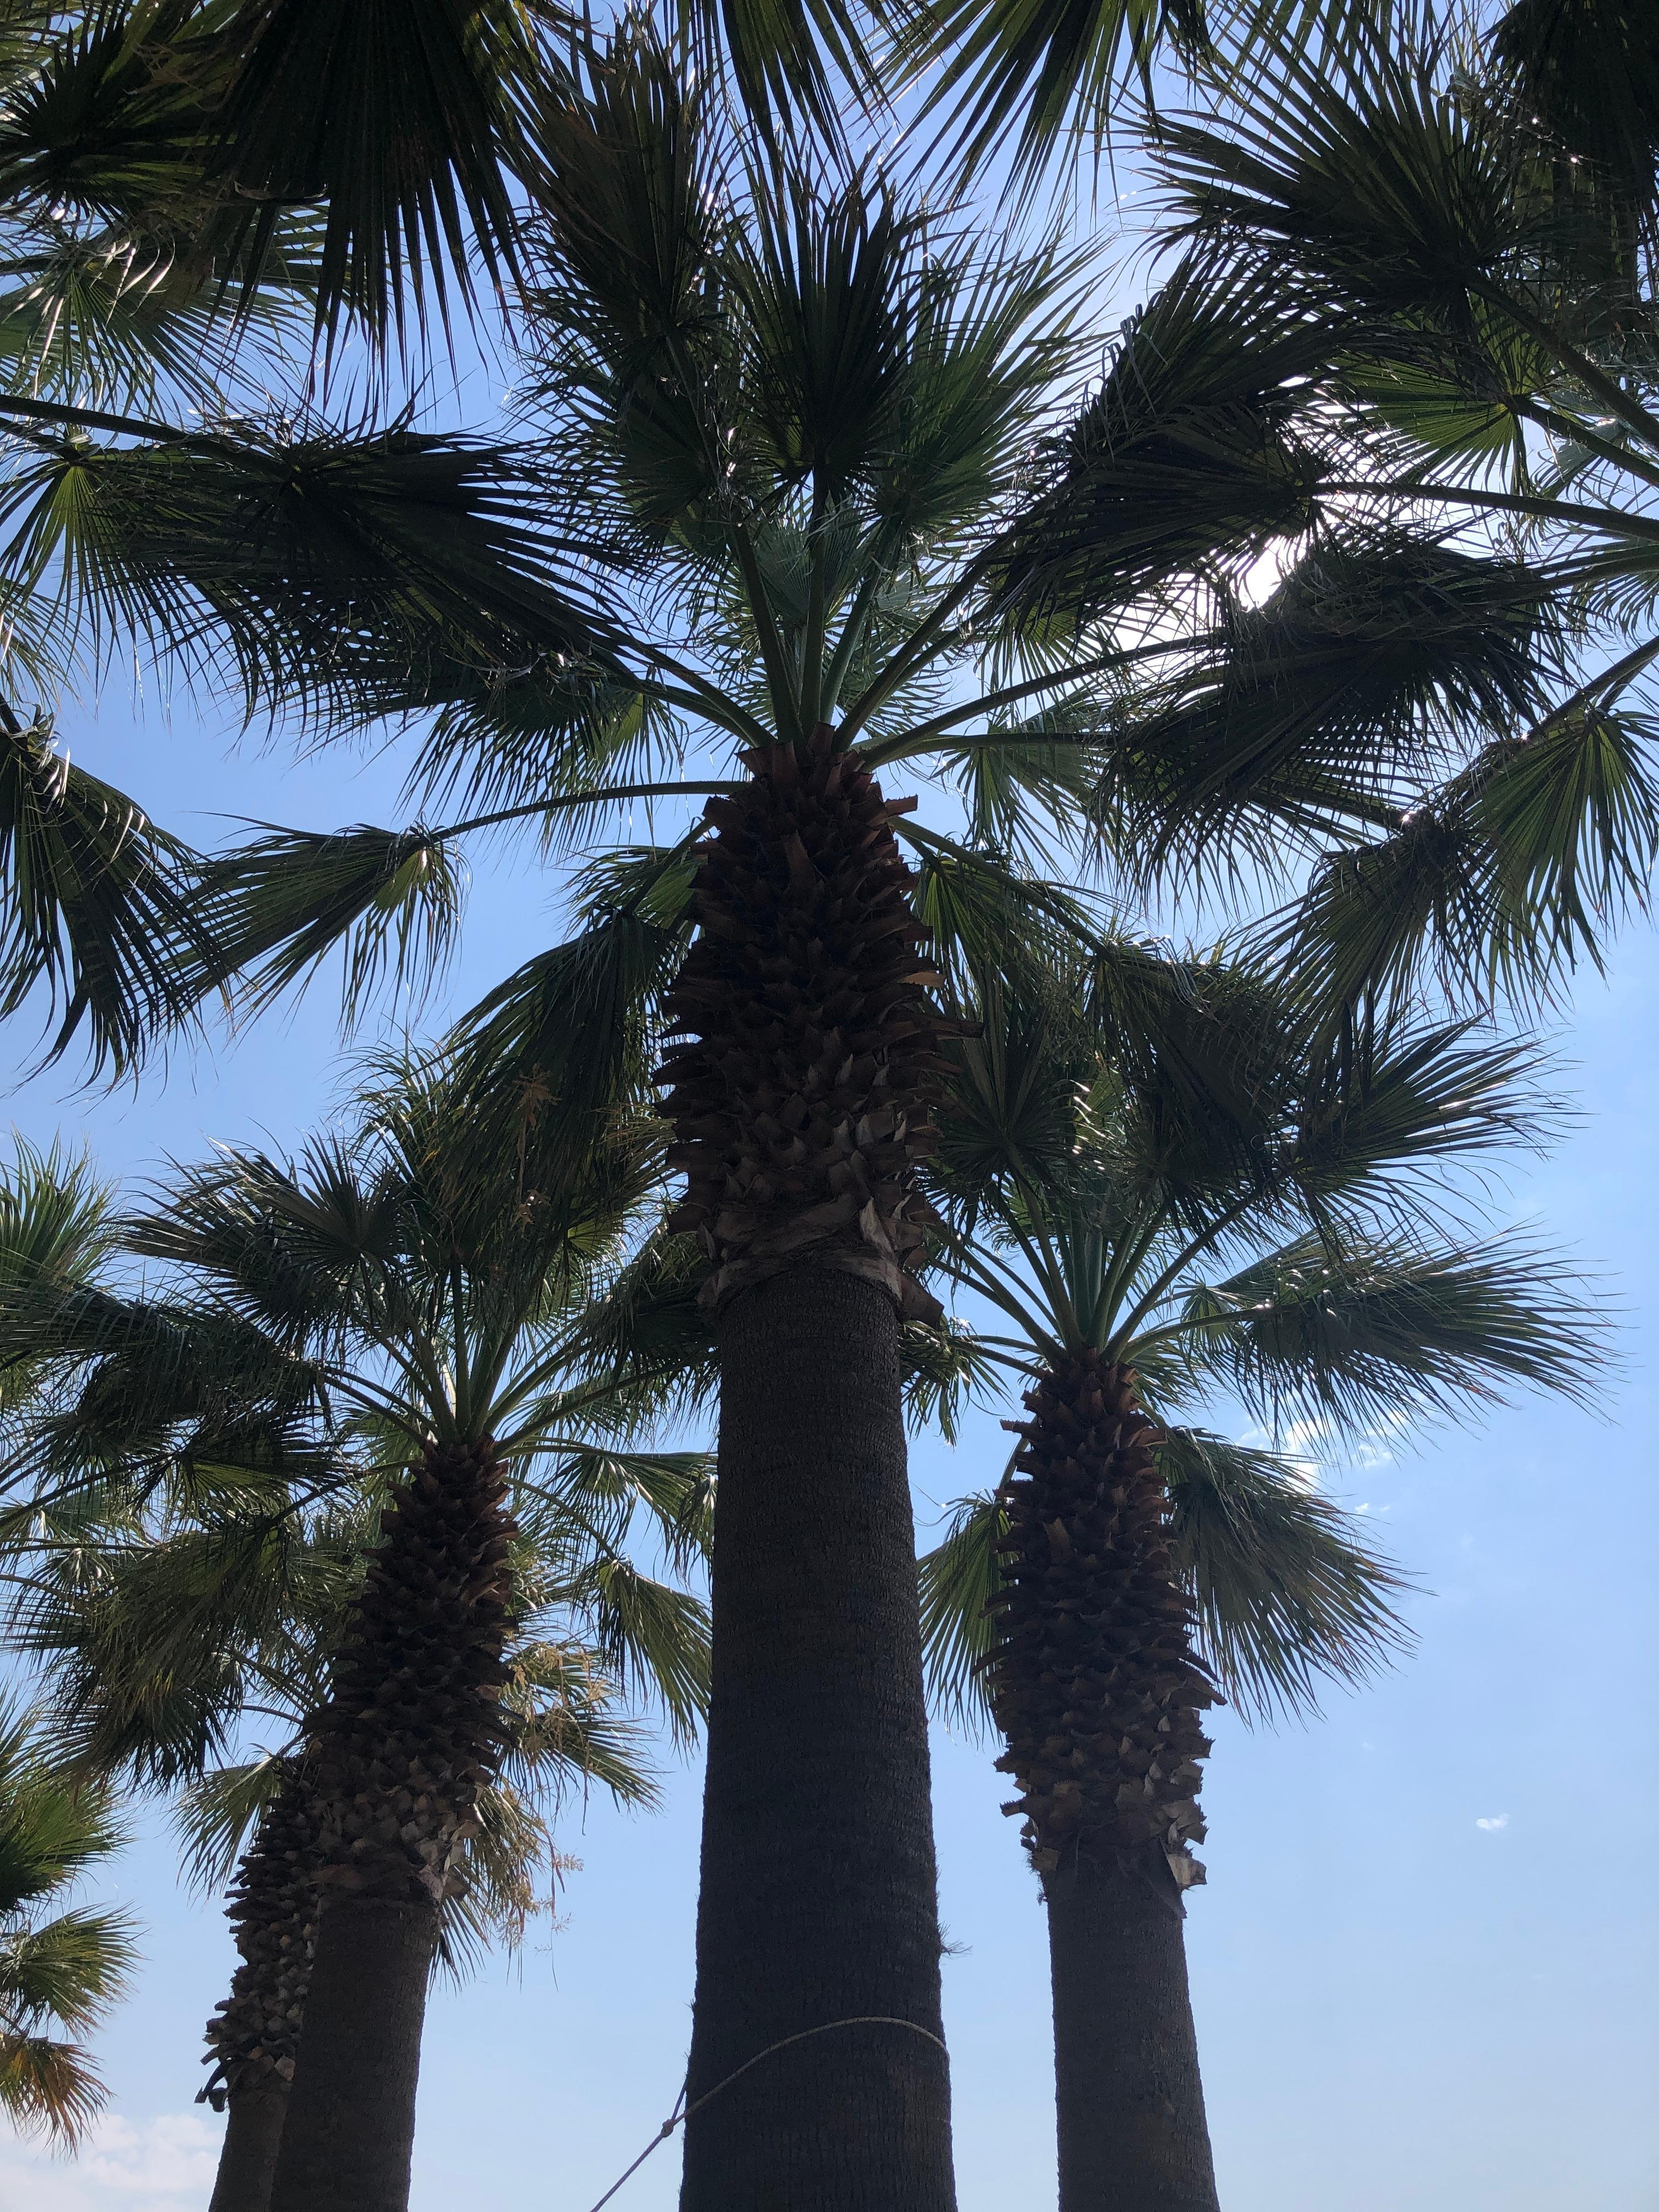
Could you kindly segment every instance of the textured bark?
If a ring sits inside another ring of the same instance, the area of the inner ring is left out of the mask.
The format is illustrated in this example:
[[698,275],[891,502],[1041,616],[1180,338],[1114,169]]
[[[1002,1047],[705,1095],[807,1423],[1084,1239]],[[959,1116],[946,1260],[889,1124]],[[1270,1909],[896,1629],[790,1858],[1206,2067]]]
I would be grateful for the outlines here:
[[700,931],[668,1003],[679,1044],[662,1068],[687,1192],[674,1225],[696,1232],[714,1264],[704,1297],[720,1316],[721,1412],[713,1577],[713,1675],[690,2096],[693,2105],[775,2042],[854,2018],[914,2024],[842,2026],[768,2056],[687,2121],[683,2208],[694,2212],[945,2212],[952,2203],[946,2066],[940,2036],[938,1926],[915,1556],[899,1384],[898,1313],[938,1311],[912,1277],[929,1216],[912,1170],[936,1139],[927,1120],[941,1023],[923,996],[929,969],[890,818],[899,811],[821,726],[805,745],[755,749],[743,791],[712,802],[693,908]]
[[471,1448],[430,1449],[384,1517],[382,1536],[334,1668],[329,1704],[310,1720],[307,1771],[317,1803],[316,1879],[322,1899],[312,1973],[272,2197],[273,2212],[402,2212],[406,2203],[425,1986],[437,1940],[440,1903],[453,1885],[482,1784],[498,1763],[504,1739],[499,1709],[509,1595],[504,1473],[489,1439]]
[[317,1907],[315,1881],[319,1827],[314,1793],[300,1763],[288,1762],[277,1793],[265,1810],[238,1870],[227,1911],[240,1955],[228,1996],[217,2007],[205,2033],[212,2072],[198,2099],[220,2110],[246,2094],[285,2089],[291,2078],[310,1972]]
[[1153,1451],[1157,1431],[1137,1401],[1133,1375],[1086,1351],[1056,1364],[1026,1396],[1030,1420],[1013,1426],[1024,1440],[1002,1495],[1007,1510],[999,1642],[989,1668],[993,1703],[1007,1747],[998,1765],[1014,1775],[1021,1794],[1003,1809],[1024,1816],[1024,1838],[1042,1880],[1050,1914],[1063,2212],[1213,2212],[1216,2198],[1184,1962],[1182,1893],[1204,1876],[1188,1846],[1205,1833],[1196,1797],[1207,1742],[1200,1719],[1217,1693],[1191,1651],[1191,1610],[1170,1570],[1167,1499]]
[[404,2212],[408,2203],[422,2032],[428,1985],[438,1936],[437,1908],[428,1901],[394,1901],[347,1893],[326,1899],[321,1915],[307,2014],[270,2198],[273,2212]]
[[1054,2000],[1060,2212],[1217,2212],[1217,2197],[1188,1984],[1181,1897],[1160,1850],[1144,1845],[1137,1863],[1103,1863],[1082,1851],[1042,1878],[1049,1924]]
[[914,1544],[901,1409],[897,1317],[887,1292],[852,1275],[805,1266],[733,1299],[720,1316],[721,1406],[713,1571],[714,1658],[689,2103],[781,2039],[831,2022],[877,2017],[916,2024],[842,2027],[767,2057],[687,2122],[682,2212],[948,2212],[952,2202],[947,2064],[940,2039],[939,1954]]
[[738,794],[714,799],[692,908],[700,931],[666,1004],[672,1028],[694,1038],[667,1054],[661,1071],[676,1137],[669,1164],[687,1171],[687,1192],[672,1225],[696,1232],[714,1264],[705,1297],[712,1305],[811,1251],[817,1264],[860,1275],[885,1287],[908,1312],[937,1314],[937,1305],[910,1276],[931,1216],[909,1170],[937,1140],[927,1112],[940,1062],[933,1048],[945,1024],[928,1006],[921,987],[937,978],[916,946],[923,934],[909,901],[910,879],[889,823],[915,802],[886,803],[866,769],[833,749],[830,731],[821,726],[805,746],[773,745],[748,754],[750,779]]
[[287,2082],[272,2075],[263,2087],[246,2087],[228,2093],[222,2108],[228,2111],[227,2125],[209,2212],[266,2212],[287,2106]]

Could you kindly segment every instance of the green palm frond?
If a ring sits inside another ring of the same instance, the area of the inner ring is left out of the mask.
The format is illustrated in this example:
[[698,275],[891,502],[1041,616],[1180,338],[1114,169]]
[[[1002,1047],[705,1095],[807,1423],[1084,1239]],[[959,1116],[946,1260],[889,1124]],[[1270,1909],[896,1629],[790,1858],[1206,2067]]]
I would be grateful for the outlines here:
[[1396,1607],[1413,1584],[1369,1543],[1354,1518],[1322,1496],[1284,1457],[1195,1429],[1167,1429],[1158,1457],[1170,1492],[1174,1558],[1195,1603],[1200,1649],[1231,1704],[1257,1718],[1316,1712],[1319,1677],[1357,1686],[1391,1662],[1414,1641]]
[[173,1824],[182,1850],[182,1873],[189,1885],[205,1897],[228,1889],[240,1856],[263,1811],[275,1800],[283,1779],[287,1762],[278,1754],[266,1754],[247,1762],[210,1765],[179,1792],[173,1804]]
[[1505,739],[1516,723],[1542,712],[1547,679],[1563,656],[1547,576],[1431,538],[1389,531],[1318,541],[1259,607],[1225,602],[1214,646],[1176,675],[1125,696],[1103,736],[1094,816],[1118,862],[1143,881],[1188,880],[1211,863],[1235,876],[1243,860],[1274,872],[1354,819],[1396,818],[1438,765],[1458,757],[1475,732]]
[[249,708],[343,700],[357,716],[449,696],[458,664],[482,671],[521,663],[527,648],[605,653],[591,605],[585,613],[551,581],[560,557],[542,537],[534,488],[507,449],[407,428],[350,433],[280,424],[124,446],[94,443],[81,432],[34,440],[34,457],[11,470],[2,510],[10,534],[0,555],[0,576],[19,591],[54,599],[61,623],[99,653],[125,637],[200,671],[231,670]]
[[1369,998],[1403,1005],[1427,981],[1462,1001],[1488,1004],[1497,996],[1548,1006],[1579,961],[1601,966],[1610,931],[1628,908],[1644,905],[1659,843],[1659,786],[1650,718],[1591,705],[1546,717],[1528,736],[1499,739],[1403,814],[1397,828],[1373,842],[1336,852],[1322,862],[1305,897],[1282,917],[1279,942],[1285,956],[1339,1010]]
[[46,2033],[54,2025],[81,2033],[96,2025],[126,1991],[137,1959],[134,1923],[125,1912],[57,1907],[71,1885],[125,1840],[105,1787],[64,1776],[52,1764],[48,1740],[33,1717],[9,1706],[0,1717],[0,2106],[21,2128],[43,2128],[65,2146],[73,2146],[103,2104],[105,2091],[85,2049]]
[[644,1574],[629,1560],[614,1555],[597,1560],[585,1575],[583,1596],[602,1662],[623,1689],[645,1692],[662,1707],[676,1745],[689,1745],[706,1716],[708,1693],[708,1618],[706,1605],[697,1596]]
[[199,993],[224,988],[252,1012],[262,1009],[295,986],[305,984],[337,949],[344,957],[342,1024],[351,1025],[388,976],[394,993],[416,990],[440,975],[453,946],[462,916],[465,883],[458,860],[443,838],[420,826],[393,831],[361,824],[328,834],[266,826],[264,838],[210,859],[202,866],[198,925],[204,948],[193,981]]
[[126,1073],[154,1037],[185,1018],[189,1000],[185,973],[187,957],[203,944],[193,902],[196,855],[153,825],[132,799],[76,766],[53,747],[47,726],[22,727],[0,706],[0,1014],[15,1013],[38,989],[61,1018],[47,1056],[57,1060],[83,1030],[94,1070]]
[[1495,24],[1492,52],[1513,84],[1518,106],[1553,149],[1563,149],[1588,174],[1573,184],[1607,192],[1616,215],[1633,213],[1651,230],[1659,213],[1659,41],[1624,0],[1516,0]]
[[1324,333],[1258,273],[1235,273],[1201,255],[1187,260],[1125,327],[1101,388],[1047,448],[1045,479],[997,544],[988,569],[993,612],[1009,626],[1085,625],[1186,574],[1253,560],[1275,538],[1300,535],[1316,517],[1326,460],[1306,412],[1329,348]]
[[104,2107],[109,2093],[88,2051],[81,2045],[37,2035],[0,2033],[0,2106],[20,2130],[44,2130],[66,2149],[77,2146]]
[[900,1346],[907,1420],[914,1433],[936,1428],[948,1443],[957,1443],[963,1416],[971,1407],[988,1400],[995,1374],[992,1361],[973,1331],[951,1316],[939,1322],[908,1320],[902,1327]]
[[550,64],[541,35],[573,24],[562,9],[516,7],[508,0],[349,0],[320,11],[300,0],[241,0],[216,27],[234,71],[213,119],[217,164],[249,208],[255,258],[285,204],[322,201],[327,209],[316,291],[319,326],[332,336],[348,312],[377,343],[406,337],[410,298],[420,316],[428,296],[441,319],[452,289],[470,302],[478,269],[497,284],[518,266],[520,221],[514,195],[532,168],[526,129],[545,97]]
[[608,884],[583,930],[565,943],[534,957],[473,1008],[452,1042],[459,1078],[501,1157],[520,1160],[526,1189],[556,1190],[588,1155],[617,1107],[645,1099],[650,1082],[656,1004],[682,959],[690,933],[688,915],[691,868],[684,848],[649,854],[645,870],[612,903]]
[[951,104],[947,126],[957,141],[957,152],[975,166],[1012,149],[1015,179],[1028,182],[1058,146],[1091,141],[1099,153],[1120,96],[1133,86],[1150,102],[1156,66],[1165,55],[1193,62],[1208,47],[1204,0],[936,0],[934,6],[909,12],[900,49],[915,74],[938,72],[928,105]]
[[994,1726],[983,1683],[984,1666],[995,1645],[994,1620],[988,1608],[1002,1588],[997,1547],[1007,1528],[1006,1510],[992,1493],[956,1499],[948,1509],[945,1535],[920,1562],[921,1623],[927,1687],[931,1707],[950,1725],[978,1740]]
[[1265,1256],[1222,1283],[1192,1285],[1185,1297],[1178,1334],[1195,1370],[1231,1387],[1267,1422],[1307,1418],[1357,1431],[1399,1412],[1458,1412],[1527,1382],[1588,1403],[1594,1376],[1606,1360],[1604,1311],[1565,1276],[1559,1256],[1499,1238],[1479,1246],[1419,1249],[1374,1243],[1349,1252],[1308,1237]]

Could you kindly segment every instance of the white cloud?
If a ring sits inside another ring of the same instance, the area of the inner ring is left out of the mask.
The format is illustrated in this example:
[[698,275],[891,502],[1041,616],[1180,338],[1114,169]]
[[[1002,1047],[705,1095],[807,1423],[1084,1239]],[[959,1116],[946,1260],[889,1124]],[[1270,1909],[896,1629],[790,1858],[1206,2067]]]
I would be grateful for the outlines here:
[[167,2114],[138,2124],[112,2114],[96,2124],[83,2150],[74,2160],[54,2156],[44,2148],[17,2142],[0,2145],[0,2212],[197,2212],[210,2193],[216,2168],[221,2127],[201,2115]]
[[1502,1831],[1508,1826],[1510,1815],[1506,1812],[1497,1815],[1476,1819],[1475,1825],[1478,1829],[1489,1832]]

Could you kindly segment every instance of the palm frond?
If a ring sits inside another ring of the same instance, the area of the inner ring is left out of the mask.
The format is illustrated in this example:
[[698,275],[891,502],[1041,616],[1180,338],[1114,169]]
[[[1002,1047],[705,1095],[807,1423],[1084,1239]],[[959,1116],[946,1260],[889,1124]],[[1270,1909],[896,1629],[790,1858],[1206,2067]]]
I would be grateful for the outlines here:
[[15,1014],[39,988],[62,1018],[47,1056],[58,1060],[84,1029],[94,1072],[128,1073],[152,1040],[186,1018],[189,1003],[185,963],[203,941],[193,904],[195,854],[153,824],[132,799],[82,769],[53,748],[48,726],[20,728],[6,709],[0,710],[0,1014]]
[[222,988],[250,1012],[260,1011],[295,985],[303,986],[336,950],[343,957],[343,1025],[350,1026],[388,978],[394,994],[418,989],[441,974],[459,929],[465,894],[462,870],[446,840],[420,826],[392,831],[362,824],[325,834],[266,825],[264,837],[208,860],[201,868],[198,929],[203,945],[190,981],[198,994]]
[[1517,1383],[1530,1383],[1588,1404],[1595,1376],[1607,1358],[1605,1310],[1573,1286],[1558,1256],[1504,1239],[1461,1248],[1389,1247],[1378,1241],[1348,1253],[1311,1237],[1266,1255],[1223,1283],[1191,1286],[1183,1303],[1182,1337],[1195,1370],[1229,1384],[1267,1422],[1304,1418],[1359,1431],[1381,1417],[1458,1411],[1500,1398]]
[[994,1494],[983,1493],[954,1501],[949,1508],[945,1534],[939,1544],[921,1557],[919,1568],[926,1683],[931,1710],[974,1740],[981,1740],[995,1729],[985,1683],[985,1664],[995,1645],[994,1620],[988,1607],[1002,1589],[998,1547],[1007,1528],[1006,1510]]
[[1172,1548],[1183,1582],[1194,1594],[1201,1653],[1232,1705],[1257,1719],[1316,1713],[1320,1677],[1358,1686],[1389,1664],[1415,1640],[1395,1607],[1413,1585],[1369,1542],[1353,1517],[1321,1495],[1285,1457],[1199,1430],[1168,1428],[1158,1455],[1170,1493]]
[[1281,917],[1277,944],[1286,959],[1337,1012],[1370,999],[1403,1005],[1426,982],[1457,1002],[1489,1005],[1497,995],[1549,1005],[1576,964],[1586,959],[1599,969],[1610,930],[1629,907],[1644,905],[1651,866],[1659,852],[1659,776],[1655,774],[1652,727],[1645,716],[1592,706],[1546,718],[1527,737],[1503,738],[1482,749],[1468,767],[1421,799],[1389,836],[1334,854],[1322,864],[1304,898]]
[[462,6],[454,0],[350,0],[320,11],[300,0],[242,0],[223,22],[220,36],[235,69],[214,119],[218,162],[240,198],[252,204],[247,223],[261,246],[285,204],[323,201],[327,210],[317,285],[318,325],[331,336],[348,311],[377,343],[406,334],[410,299],[420,316],[429,300],[443,319],[451,288],[470,302],[477,267],[497,284],[517,268],[520,226],[514,191],[532,168],[526,128],[546,96],[550,59],[540,43],[542,30],[571,24],[562,10],[513,6],[508,0]]
[[1549,608],[1551,580],[1510,561],[1478,556],[1432,538],[1388,531],[1316,543],[1261,606],[1225,605],[1214,651],[1199,654],[1185,670],[1119,702],[1096,750],[1103,766],[1091,812],[1116,860],[1141,881],[1190,880],[1202,870],[1236,874],[1242,860],[1267,872],[1280,871],[1352,817],[1404,810],[1428,775],[1481,734],[1504,740],[1517,722],[1542,713],[1547,677],[1562,659],[1559,626]]
[[1085,625],[1182,576],[1255,558],[1273,538],[1301,534],[1316,517],[1325,460],[1306,415],[1329,349],[1324,335],[1267,280],[1196,257],[1187,261],[1125,327],[1103,384],[1062,434],[1048,441],[1043,480],[998,540],[987,568],[994,616],[1017,632],[1024,626]]

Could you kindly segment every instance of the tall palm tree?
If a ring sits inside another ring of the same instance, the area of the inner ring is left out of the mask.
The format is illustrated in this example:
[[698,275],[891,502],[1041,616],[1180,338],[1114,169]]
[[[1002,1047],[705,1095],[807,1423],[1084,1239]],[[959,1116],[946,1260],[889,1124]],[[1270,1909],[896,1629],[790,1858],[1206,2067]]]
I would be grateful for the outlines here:
[[[1183,1893],[1203,1875],[1190,1848],[1205,1832],[1197,1798],[1217,1683],[1194,1633],[1200,1620],[1222,1677],[1303,1700],[1312,1669],[1362,1673],[1395,1626],[1376,1560],[1352,1545],[1332,1509],[1277,1488],[1271,1463],[1185,1425],[1207,1397],[1238,1396],[1264,1421],[1303,1416],[1334,1444],[1373,1423],[1487,1400],[1517,1382],[1583,1389],[1601,1352],[1595,1317],[1542,1255],[1470,1233],[1474,1205],[1446,1177],[1536,1124],[1522,1046],[1476,1042],[1460,1027],[1378,1027],[1360,1065],[1336,1081],[1255,978],[1194,963],[1186,1053],[1138,1058],[1091,1039],[1087,964],[1056,970],[1045,999],[1020,1000],[995,976],[969,1000],[981,1033],[957,1045],[931,1178],[954,1227],[943,1264],[994,1316],[986,1350],[1025,1386],[1018,1443],[996,1496],[971,1507],[923,1571],[938,1673],[959,1694],[964,1668],[978,1669],[1018,1794],[1012,1803],[1047,1904],[1053,1964],[1061,2212],[1213,2212],[1217,2203],[1182,1948]],[[1203,1528],[1216,1508],[1265,1521],[1293,1565],[1285,1588],[1263,1587],[1261,1546]]]
[[[441,693],[423,665],[406,703],[445,700],[415,759],[415,786],[447,823],[260,839],[225,857],[208,879],[203,926],[257,994],[281,988],[341,942],[356,982],[455,927],[458,839],[524,825],[559,846],[638,804],[665,812],[665,842],[615,856],[580,890],[577,933],[527,963],[477,1009],[463,1046],[495,1078],[503,1140],[538,1162],[577,1157],[618,1085],[642,1093],[659,1042],[686,1196],[676,1221],[703,1247],[720,1345],[722,1503],[714,1568],[714,1678],[686,2175],[693,2212],[763,2185],[827,2208],[885,2190],[927,2209],[951,2200],[921,1680],[900,1393],[902,1328],[931,1309],[915,1277],[928,1222],[918,1185],[942,1028],[917,927],[997,872],[987,857],[906,820],[877,780],[902,763],[958,787],[977,821],[1096,827],[1138,862],[1129,823],[1222,824],[1206,852],[1293,835],[1321,846],[1378,804],[1358,773],[1403,781],[1430,742],[1466,750],[1538,690],[1547,587],[1520,564],[1352,523],[1352,447],[1327,422],[1324,334],[1250,278],[1189,260],[1126,331],[1102,386],[1075,404],[1084,315],[1066,263],[977,243],[968,219],[908,203],[878,173],[746,137],[636,22],[574,60],[575,84],[542,118],[536,232],[526,244],[524,450],[540,455],[547,533],[587,550],[591,651],[535,654]],[[1279,623],[1247,744],[1200,750],[1167,788],[1141,675],[1179,682],[1241,632],[1246,574],[1274,544],[1312,547],[1295,581],[1391,580],[1414,617],[1352,712],[1308,710],[1352,642],[1318,623]],[[683,833],[673,806],[689,791],[712,803]]]
[[[355,1585],[332,1592],[339,1625],[313,1658],[327,1684],[296,1729],[297,1780],[268,1839],[278,1852],[306,1831],[302,1871],[321,1901],[282,2156],[298,2180],[276,2180],[312,2202],[398,2203],[405,2192],[422,2011],[444,1901],[462,1879],[483,1797],[509,1753],[547,1738],[560,1679],[574,1663],[539,1622],[586,1623],[612,1669],[642,1661],[679,1727],[693,1724],[703,1696],[699,1603],[633,1568],[619,1545],[637,1508],[684,1553],[704,1499],[700,1458],[630,1449],[629,1431],[662,1401],[658,1378],[583,1381],[570,1363],[576,1325],[623,1233],[652,1152],[622,1131],[583,1183],[531,1192],[510,1166],[492,1182],[478,1175],[475,1123],[443,1082],[404,1071],[377,1093],[354,1138],[318,1141],[297,1166],[235,1152],[182,1177],[157,1210],[123,1226],[124,1248],[169,1263],[175,1291],[125,1300],[94,1284],[45,1280],[9,1303],[10,1345],[66,1368],[81,1385],[39,1436],[37,1462],[60,1498],[76,1478],[179,1484],[205,1528],[140,1568],[194,1593],[191,1605],[99,1613],[108,1592],[88,1592],[123,1663],[100,1669],[88,1717],[108,1759],[160,1695],[210,1743],[251,1678],[260,1637],[289,1642],[283,1550],[295,1540],[292,1494],[276,1507],[255,1481],[261,1466],[313,1491],[337,1492],[343,1470],[329,1425],[349,1414],[368,1427],[354,1459],[385,1494],[378,1545],[360,1559]],[[237,1906],[252,1981],[272,1923],[295,1903],[256,1884]],[[197,1711],[178,1678],[196,1638]],[[517,1536],[507,1508],[509,1480],[526,1531]]]
[[125,1913],[70,1905],[65,1894],[124,1840],[109,1792],[61,1772],[51,1760],[47,1740],[29,1716],[12,1709],[0,1715],[0,2107],[18,2127],[44,2129],[64,2147],[74,2147],[106,2100],[102,2085],[82,2038],[125,1994],[137,1956],[134,1924]]

